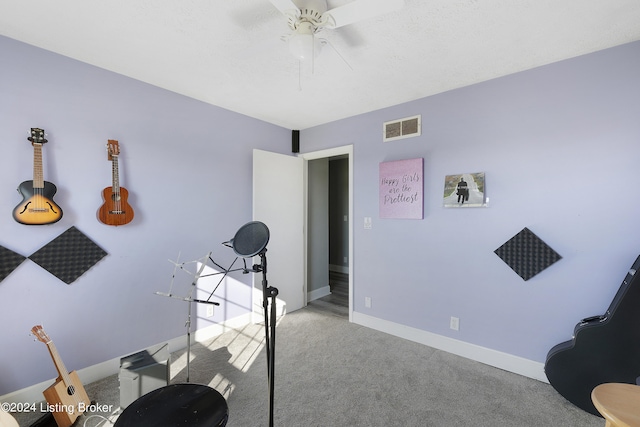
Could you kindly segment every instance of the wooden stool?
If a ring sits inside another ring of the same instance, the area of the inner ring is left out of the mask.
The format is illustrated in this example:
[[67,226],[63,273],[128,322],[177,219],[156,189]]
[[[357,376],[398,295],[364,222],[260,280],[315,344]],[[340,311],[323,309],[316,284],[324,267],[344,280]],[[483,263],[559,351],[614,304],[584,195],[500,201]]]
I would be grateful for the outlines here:
[[606,421],[605,427],[635,427],[640,426],[640,386],[631,384],[615,383],[605,383],[594,388],[591,394],[591,398],[596,408],[605,419]]

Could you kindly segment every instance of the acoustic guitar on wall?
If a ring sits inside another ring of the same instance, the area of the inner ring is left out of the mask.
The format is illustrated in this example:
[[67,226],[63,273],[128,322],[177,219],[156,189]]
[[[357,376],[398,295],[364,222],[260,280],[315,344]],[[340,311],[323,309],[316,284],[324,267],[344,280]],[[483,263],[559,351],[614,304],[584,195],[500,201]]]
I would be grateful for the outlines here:
[[75,371],[71,372],[67,371],[57,350],[52,341],[40,325],[36,325],[31,330],[34,336],[40,341],[46,344],[59,376],[52,385],[42,392],[58,427],[70,427],[76,420],[91,404],[83,385]]
[[44,180],[43,176],[42,147],[47,141],[44,134],[44,130],[37,128],[31,128],[31,136],[27,138],[32,143],[34,150],[34,159],[33,180],[25,181],[20,184],[17,190],[23,197],[22,202],[14,209],[13,214],[14,219],[21,224],[30,225],[41,225],[54,223],[60,220],[63,214],[62,209],[54,202],[53,197],[57,190],[56,186],[52,183]]
[[127,224],[133,220],[134,212],[128,201],[128,190],[119,185],[119,168],[118,157],[120,153],[119,144],[117,140],[108,140],[107,148],[108,156],[108,160],[112,162],[112,186],[104,189],[102,193],[104,203],[100,208],[98,212],[98,217],[101,222],[107,225],[117,226]]

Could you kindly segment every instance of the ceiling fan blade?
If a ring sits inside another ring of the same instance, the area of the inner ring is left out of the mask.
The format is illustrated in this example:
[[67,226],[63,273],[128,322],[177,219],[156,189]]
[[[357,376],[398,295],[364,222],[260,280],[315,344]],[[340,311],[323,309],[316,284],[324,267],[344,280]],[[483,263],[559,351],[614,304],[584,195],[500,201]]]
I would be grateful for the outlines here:
[[328,28],[336,28],[367,19],[397,10],[404,6],[404,0],[356,0],[346,4],[327,11],[323,14],[331,16],[326,26]]
[[299,9],[292,0],[269,0],[280,12],[286,15],[293,13],[294,15],[299,13]]

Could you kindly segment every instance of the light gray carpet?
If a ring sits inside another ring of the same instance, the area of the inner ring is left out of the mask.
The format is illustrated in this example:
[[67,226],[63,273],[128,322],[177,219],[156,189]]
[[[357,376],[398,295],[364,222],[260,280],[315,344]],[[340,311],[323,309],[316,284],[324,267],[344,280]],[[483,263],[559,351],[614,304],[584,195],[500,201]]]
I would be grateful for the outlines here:
[[[603,427],[604,420],[578,409],[564,399],[549,385],[357,325],[351,324],[339,310],[329,310],[321,303],[314,303],[303,309],[286,315],[279,321],[276,338],[275,398],[275,425],[279,427],[326,426],[421,426],[520,427],[558,426]],[[263,325],[249,325],[239,330],[231,330],[205,344],[196,344],[192,347],[191,382],[211,385],[222,393],[228,402],[230,413],[228,427],[267,426],[268,398],[266,358],[263,347],[264,329]],[[118,377],[113,376],[86,386],[89,397],[101,404],[119,404]],[[172,383],[184,382],[186,378],[185,360],[186,350],[172,355]],[[98,418],[90,418],[86,426],[112,425]],[[32,421],[21,415],[20,426],[28,426]],[[83,426],[87,416],[83,415],[75,425]],[[113,422],[117,413],[110,417]]]

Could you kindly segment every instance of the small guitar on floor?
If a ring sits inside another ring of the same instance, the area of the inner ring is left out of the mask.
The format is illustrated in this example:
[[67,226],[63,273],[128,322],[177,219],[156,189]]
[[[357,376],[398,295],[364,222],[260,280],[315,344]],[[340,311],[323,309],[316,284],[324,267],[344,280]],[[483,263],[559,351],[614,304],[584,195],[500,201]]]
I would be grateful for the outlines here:
[[44,136],[44,130],[37,128],[31,128],[31,136],[27,138],[32,144],[34,148],[34,167],[33,180],[21,182],[17,190],[23,197],[22,202],[14,209],[13,214],[14,219],[18,222],[27,225],[39,225],[55,223],[62,218],[63,213],[60,207],[54,202],[53,197],[58,189],[54,184],[43,179],[42,147],[47,141]]
[[118,140],[108,140],[107,148],[108,156],[108,160],[112,162],[112,186],[104,189],[102,193],[104,201],[98,212],[98,217],[101,222],[107,225],[117,226],[126,224],[132,221],[134,214],[132,207],[128,203],[128,190],[119,185],[119,172],[118,157],[120,152]]
[[59,375],[53,385],[44,390],[43,394],[50,408],[58,427],[70,427],[91,403],[85,390],[75,370],[71,372],[67,371],[52,341],[48,336],[40,325],[32,327],[31,331],[38,340],[46,344]]

